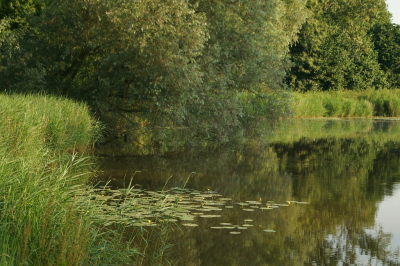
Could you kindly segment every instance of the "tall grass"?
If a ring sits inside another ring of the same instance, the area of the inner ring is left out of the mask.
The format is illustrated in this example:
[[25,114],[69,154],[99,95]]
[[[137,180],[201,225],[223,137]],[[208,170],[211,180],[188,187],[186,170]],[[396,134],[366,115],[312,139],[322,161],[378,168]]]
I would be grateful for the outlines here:
[[368,90],[360,92],[349,91],[327,92],[309,92],[305,93],[293,92],[292,108],[293,108],[295,117],[370,117],[374,116],[383,117],[400,117],[400,89],[393,89],[391,90]]
[[[144,230],[138,231],[121,224],[105,225],[111,223],[98,218],[103,214],[95,204],[86,195],[95,189],[87,182],[91,174],[91,157],[86,153],[100,133],[100,127],[91,117],[85,105],[68,100],[44,96],[24,95],[0,95],[0,265],[142,265],[155,259],[165,262],[165,250],[168,246],[165,241],[169,229],[168,225],[154,228],[150,234]],[[149,251],[152,242],[150,237],[158,232],[161,237],[156,237],[152,255],[144,257],[144,253]],[[136,248],[139,238],[143,240],[142,253]]]
[[400,89],[396,89],[394,90],[369,90],[362,93],[358,98],[369,101],[374,107],[374,116],[396,117],[400,117]]
[[0,95],[0,151],[1,155],[0,162],[0,265],[79,265],[88,260],[88,249],[90,224],[83,216],[76,212],[71,199],[75,188],[83,184],[89,172],[86,164],[87,158],[78,156],[76,152],[86,150],[93,141],[97,131],[95,123],[90,116],[86,106],[71,101],[42,96]]

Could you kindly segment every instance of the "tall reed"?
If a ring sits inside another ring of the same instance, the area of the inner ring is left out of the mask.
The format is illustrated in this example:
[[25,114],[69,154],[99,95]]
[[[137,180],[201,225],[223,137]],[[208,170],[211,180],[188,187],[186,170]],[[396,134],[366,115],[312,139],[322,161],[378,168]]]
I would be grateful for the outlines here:
[[[123,224],[116,224],[98,218],[103,214],[86,194],[94,188],[87,182],[92,173],[92,161],[87,152],[100,133],[101,127],[90,116],[88,108],[83,104],[64,99],[37,95],[0,95],[0,161],[0,265],[133,265],[156,260],[165,262],[166,236],[169,231],[168,226],[161,226],[152,229],[152,234],[143,234]],[[161,237],[154,243],[155,249],[150,249],[150,237],[159,231]],[[138,239],[143,239],[146,244],[142,246],[143,254],[137,250]],[[155,250],[149,256],[143,256],[150,250]]]
[[293,92],[292,108],[294,111],[294,117],[370,117],[374,116],[383,117],[400,117],[400,89],[393,89],[391,90],[377,90],[355,91],[312,92],[302,93],[297,92]]
[[85,265],[89,260],[89,242],[90,222],[75,210],[72,199],[75,189],[83,185],[89,173],[87,165],[88,158],[76,153],[90,147],[99,128],[90,116],[86,106],[72,101],[51,97],[27,95],[0,95],[0,154],[0,217],[0,265]]

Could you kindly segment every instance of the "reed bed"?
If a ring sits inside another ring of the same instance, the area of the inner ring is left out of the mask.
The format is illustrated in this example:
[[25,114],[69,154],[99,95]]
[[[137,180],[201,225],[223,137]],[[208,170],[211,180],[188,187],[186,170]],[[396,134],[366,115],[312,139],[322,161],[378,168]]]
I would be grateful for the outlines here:
[[321,92],[309,92],[305,93],[293,92],[293,97],[292,106],[294,113],[294,117],[310,118],[315,117],[392,117],[400,117],[400,89],[393,89],[389,90],[370,90],[355,92],[357,91],[343,91]]
[[22,95],[0,95],[0,151],[1,155],[0,160],[0,265],[134,265],[135,260],[140,254],[133,245],[133,241],[126,239],[126,227],[118,226],[107,228],[101,223],[93,223],[96,207],[90,204],[79,204],[77,199],[82,191],[87,191],[87,182],[91,174],[91,160],[87,153],[100,131],[100,126],[92,119],[86,106],[69,100],[46,96]]

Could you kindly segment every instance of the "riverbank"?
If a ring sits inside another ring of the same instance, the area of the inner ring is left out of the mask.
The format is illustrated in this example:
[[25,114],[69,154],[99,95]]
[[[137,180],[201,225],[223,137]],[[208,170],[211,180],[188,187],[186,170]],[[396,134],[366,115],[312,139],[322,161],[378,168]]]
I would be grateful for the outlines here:
[[98,123],[92,119],[86,105],[63,99],[45,96],[36,96],[0,95],[0,150],[1,156],[0,163],[0,265],[108,265],[116,263],[122,265],[133,262],[133,254],[138,254],[137,250],[128,241],[120,242],[125,228],[116,227],[111,230],[98,220],[95,223],[96,209],[82,193],[88,191],[88,180],[92,175],[92,160],[88,153],[100,131]]
[[85,183],[90,174],[87,167],[88,159],[83,153],[93,143],[96,130],[95,121],[90,117],[86,106],[67,100],[37,96],[14,96],[0,95],[0,129],[0,152],[2,156],[0,162],[0,214],[0,265],[78,265],[88,260],[90,236],[90,222],[77,212],[71,199],[75,189]]
[[354,91],[311,92],[303,93],[293,92],[293,99],[292,106],[295,118],[330,117],[371,117],[375,116],[382,117],[400,117],[400,89],[393,89],[391,90],[378,90]]

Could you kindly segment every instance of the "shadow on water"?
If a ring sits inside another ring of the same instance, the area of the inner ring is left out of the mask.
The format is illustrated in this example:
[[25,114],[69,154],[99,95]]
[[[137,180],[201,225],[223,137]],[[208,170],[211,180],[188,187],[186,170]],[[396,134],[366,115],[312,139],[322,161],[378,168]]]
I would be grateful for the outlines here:
[[[102,167],[103,172],[102,179],[112,178],[112,187],[123,187],[126,180],[133,175],[133,182],[148,190],[161,190],[164,186],[168,188],[181,187],[187,182],[186,187],[202,191],[212,190],[231,200],[226,205],[234,207],[211,212],[222,217],[209,219],[198,217],[193,221],[198,227],[184,227],[169,236],[171,243],[178,243],[171,250],[180,265],[400,265],[398,247],[391,244],[392,234],[375,222],[379,204],[396,191],[394,184],[400,182],[400,121],[344,120],[288,120],[272,139],[270,145],[253,145],[229,147],[211,152],[186,155],[154,156],[140,156],[125,158],[105,158]],[[278,208],[261,210],[260,206],[272,205],[270,201],[281,204],[290,201],[306,202],[310,204],[292,204]],[[248,228],[236,230],[241,234],[231,234],[232,230],[214,229],[224,223]],[[242,206],[238,204],[253,201],[249,206]],[[246,211],[252,204],[254,211]]]

